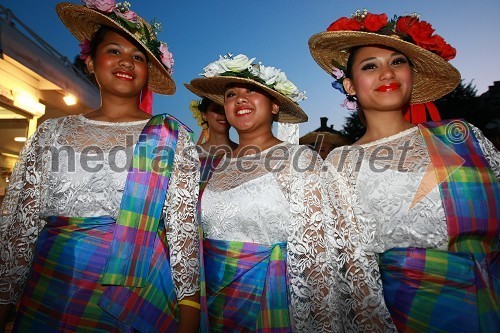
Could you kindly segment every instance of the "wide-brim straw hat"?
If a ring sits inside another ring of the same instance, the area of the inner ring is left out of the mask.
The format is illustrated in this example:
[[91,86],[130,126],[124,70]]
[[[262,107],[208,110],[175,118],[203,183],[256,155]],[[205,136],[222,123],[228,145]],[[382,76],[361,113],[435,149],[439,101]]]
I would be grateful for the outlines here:
[[[148,89],[153,92],[161,94],[170,95],[175,93],[176,87],[174,82],[166,67],[162,63],[149,49],[141,40],[139,33],[134,34],[106,15],[96,10],[80,5],[69,3],[60,3],[56,5],[56,11],[62,21],[71,33],[82,43],[86,40],[91,40],[92,36],[99,28],[102,25],[108,26],[124,32],[138,42],[145,49],[148,60]],[[154,35],[150,26],[144,19],[138,17],[139,22],[145,25],[149,31],[152,39]]]
[[191,86],[200,91],[207,97],[220,104],[224,105],[224,97],[226,86],[230,84],[238,83],[254,85],[263,90],[277,100],[280,106],[279,111],[275,118],[275,121],[285,123],[300,123],[308,121],[308,117],[298,104],[282,94],[253,79],[233,76],[218,76],[214,77],[202,78],[193,79],[190,83]]
[[349,57],[351,48],[358,46],[379,45],[385,46],[399,51],[408,57],[413,64],[413,88],[410,103],[413,104],[429,102],[436,100],[454,90],[460,82],[461,77],[457,69],[444,59],[437,55],[412,43],[400,39],[397,35],[389,36],[369,32],[359,31],[326,31],[313,35],[309,40],[309,46],[311,55],[315,60],[328,74],[332,74],[332,67],[336,63],[345,67]]
[[201,98],[207,98],[213,101],[213,102],[223,106],[224,104],[224,102],[221,103],[220,100],[215,100],[202,91],[193,87],[193,86],[187,83],[184,83],[184,86],[190,91],[194,94]]
[[310,132],[303,136],[299,140],[299,144],[304,145],[313,145],[317,142],[321,142],[330,144],[336,147],[347,145],[353,143],[349,139],[341,135],[329,132],[317,131],[319,132]]

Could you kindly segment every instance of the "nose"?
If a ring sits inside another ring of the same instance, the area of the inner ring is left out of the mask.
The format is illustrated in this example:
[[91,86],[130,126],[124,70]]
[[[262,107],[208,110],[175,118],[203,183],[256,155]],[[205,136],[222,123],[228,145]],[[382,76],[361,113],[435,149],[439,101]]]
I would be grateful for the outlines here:
[[390,66],[384,66],[382,69],[380,77],[382,81],[383,80],[394,79],[395,75],[393,68]]
[[124,54],[123,54],[119,60],[119,65],[125,68],[134,68],[134,62],[131,56]]
[[236,102],[239,104],[248,102],[247,101],[247,99],[245,95],[246,94],[240,93],[237,95]]

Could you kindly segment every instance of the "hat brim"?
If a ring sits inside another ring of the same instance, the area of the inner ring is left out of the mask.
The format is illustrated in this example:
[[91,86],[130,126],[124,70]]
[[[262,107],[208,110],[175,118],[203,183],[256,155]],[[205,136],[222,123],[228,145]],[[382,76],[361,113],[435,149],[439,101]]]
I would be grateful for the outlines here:
[[216,103],[223,106],[224,104],[223,100],[222,103],[218,100],[213,99],[209,96],[203,92],[195,88],[191,85],[187,83],[184,83],[184,86],[191,92],[201,98],[207,98]]
[[344,145],[351,144],[350,140],[347,138],[337,134],[328,132],[310,132],[303,136],[299,140],[299,144],[304,145],[314,145],[317,141],[330,144],[336,147],[342,146]]
[[[156,56],[132,33],[107,16],[93,9],[80,5],[69,3],[60,3],[56,5],[56,11],[61,20],[71,33],[82,43],[86,40],[91,40],[94,33],[98,30],[101,25],[108,26],[120,30],[134,38],[144,49],[148,58],[148,89],[153,92],[168,95],[174,95],[176,88],[175,83],[166,68]],[[141,21],[145,24],[148,23]]]
[[436,100],[454,90],[460,82],[460,72],[448,62],[439,56],[412,43],[402,40],[396,36],[387,36],[374,33],[358,31],[327,31],[313,35],[309,40],[310,53],[315,60],[328,74],[332,74],[332,67],[335,62],[345,67],[352,47],[368,45],[380,45],[392,48],[401,52],[408,57],[413,64],[413,88],[410,103],[413,104],[429,102]]
[[275,119],[277,122],[288,123],[300,123],[308,121],[308,117],[298,104],[294,102],[287,97],[272,89],[252,79],[232,76],[218,76],[214,77],[193,79],[190,83],[191,86],[200,91],[207,97],[220,104],[224,105],[224,95],[227,84],[236,83],[251,84],[256,86],[263,90],[276,99],[279,104],[279,113]]

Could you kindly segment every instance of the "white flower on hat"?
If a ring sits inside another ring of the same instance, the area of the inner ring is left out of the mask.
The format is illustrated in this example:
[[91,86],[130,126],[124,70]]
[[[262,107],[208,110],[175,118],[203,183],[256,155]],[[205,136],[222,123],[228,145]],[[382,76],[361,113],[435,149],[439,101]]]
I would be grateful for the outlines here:
[[250,59],[246,56],[242,54],[235,56],[228,54],[211,63],[204,68],[204,73],[199,74],[208,78],[219,76],[233,76],[251,79],[256,81],[278,92],[287,97],[296,103],[302,100],[306,99],[305,92],[300,92],[296,86],[287,78],[286,74],[279,69],[271,66],[265,66],[260,63],[254,64],[255,57]]
[[275,84],[274,87],[275,90],[285,95],[290,96],[296,96],[299,92],[297,87],[291,82],[291,81],[288,80],[284,81],[280,81]]
[[264,81],[266,85],[271,85],[275,83],[278,79],[281,72],[280,70],[275,68],[276,67],[268,66],[264,66],[260,64],[256,66],[252,66],[252,68],[256,68],[256,74],[254,74]]
[[213,77],[218,76],[226,71],[219,63],[218,61],[211,63],[205,67],[204,68],[204,73],[200,74],[206,77]]
[[219,62],[222,68],[229,72],[241,72],[248,69],[251,65],[255,59],[255,58],[250,59],[244,55],[240,54],[234,57],[233,57],[229,55],[229,56],[220,57]]

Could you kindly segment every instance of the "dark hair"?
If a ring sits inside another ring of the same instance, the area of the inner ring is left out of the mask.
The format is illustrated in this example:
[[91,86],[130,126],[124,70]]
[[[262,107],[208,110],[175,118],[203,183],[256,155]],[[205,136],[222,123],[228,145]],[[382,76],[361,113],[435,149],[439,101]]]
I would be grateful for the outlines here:
[[133,38],[129,35],[121,30],[111,27],[105,25],[101,25],[97,31],[93,34],[90,43],[90,47],[89,56],[94,60],[97,50],[98,46],[101,44],[105,37],[108,32],[114,32],[122,36],[138,48],[145,55],[147,60],[147,53],[144,47]]
[[205,97],[203,97],[198,107],[199,111],[205,113],[208,111],[208,107],[209,107],[211,103],[216,103],[211,100]]

